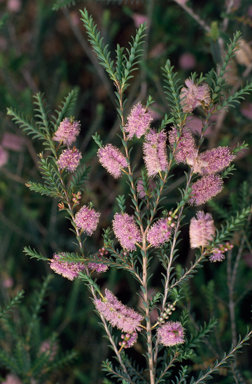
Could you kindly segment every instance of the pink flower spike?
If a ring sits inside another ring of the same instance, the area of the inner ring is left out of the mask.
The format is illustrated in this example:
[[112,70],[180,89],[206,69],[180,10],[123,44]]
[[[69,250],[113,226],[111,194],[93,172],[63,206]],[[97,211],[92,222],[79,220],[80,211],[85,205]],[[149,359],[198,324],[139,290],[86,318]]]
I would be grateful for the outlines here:
[[179,58],[179,64],[180,68],[184,70],[188,70],[194,68],[196,64],[196,60],[194,55],[188,52],[184,52]]
[[183,87],[181,90],[181,94],[180,95],[183,112],[187,113],[191,113],[195,108],[199,106],[204,105],[208,106],[210,104],[211,100],[210,94],[210,90],[207,84],[205,82],[201,85],[195,85],[191,79],[187,79],[185,82],[187,88]]
[[96,229],[99,221],[100,213],[95,211],[95,210],[84,205],[76,214],[74,220],[76,226],[88,235],[91,236]]
[[138,13],[133,13],[132,16],[131,16],[134,21],[135,26],[138,28],[140,24],[142,24],[146,22],[147,24],[147,26],[150,22],[150,20],[146,15]]
[[218,148],[215,148],[211,150],[206,151],[200,154],[199,157],[200,161],[205,163],[206,165],[201,168],[200,174],[204,175],[209,174],[211,174],[219,172],[229,165],[231,162],[236,156],[231,153],[229,147],[223,147],[219,146]]
[[[198,152],[196,148],[195,141],[192,134],[190,129],[186,127],[184,127],[179,138],[177,136],[177,131],[175,127],[172,127],[171,131],[169,131],[169,140],[175,159],[177,163],[187,163],[187,159],[189,158],[193,158],[197,157]],[[173,147],[176,142],[177,144],[176,148],[177,149],[173,150]]]
[[61,170],[65,169],[66,170],[70,172],[74,172],[79,165],[82,156],[80,152],[77,148],[73,147],[72,149],[65,149],[61,154],[57,162],[58,168]]
[[114,178],[118,178],[123,175],[122,174],[122,169],[127,167],[127,161],[123,154],[119,151],[119,149],[115,147],[110,144],[100,148],[97,153],[99,160],[101,164],[110,174],[114,176]]
[[19,152],[23,149],[23,144],[24,146],[25,141],[24,137],[14,134],[7,132],[5,132],[2,139],[1,145],[6,149],[7,149]]
[[192,185],[192,190],[191,197],[188,201],[190,205],[200,205],[206,202],[219,193],[220,193],[223,188],[223,181],[219,175],[214,175],[210,174],[210,175],[203,176],[203,177],[194,183]]
[[124,128],[125,132],[128,133],[127,140],[131,140],[135,134],[137,138],[139,138],[146,133],[146,131],[150,128],[150,124],[153,119],[152,118],[151,113],[147,111],[147,108],[142,106],[140,102],[134,106],[131,111],[129,117],[128,115],[127,123]]
[[0,146],[0,167],[4,166],[7,163],[9,155],[7,151]]
[[164,130],[157,132],[152,128],[146,135],[144,144],[143,145],[144,159],[147,170],[148,176],[150,177],[155,175],[162,171],[166,171],[168,167],[167,155],[166,144],[166,134]]
[[126,333],[131,334],[137,331],[141,331],[140,324],[144,317],[137,312],[130,308],[124,305],[107,289],[105,291],[105,296],[103,300],[97,299],[97,297],[94,301],[95,306],[99,313],[104,316],[107,321],[114,327],[116,327]]
[[76,141],[76,139],[80,132],[80,123],[76,121],[72,120],[74,119],[65,118],[60,124],[53,138],[54,141],[61,142],[69,147],[70,146]]
[[208,244],[212,239],[215,233],[215,231],[214,222],[211,214],[207,213],[206,214],[202,211],[200,211],[196,213],[197,219],[196,218],[192,218],[190,224],[189,232],[190,238],[190,242],[191,248],[193,248],[206,247]]
[[81,271],[86,267],[83,263],[79,263],[62,261],[60,260],[60,256],[64,256],[66,254],[62,253],[58,253],[60,254],[54,254],[54,255],[50,262],[50,268],[55,272],[62,275],[62,276],[68,278],[66,279],[72,280],[78,276]]
[[160,327],[157,331],[157,336],[159,343],[160,343],[166,346],[173,346],[179,344],[181,344],[185,342],[184,337],[184,329],[181,324],[180,322],[174,322],[170,321]]
[[22,384],[21,380],[15,375],[13,374],[7,374],[6,378],[4,379],[6,380],[1,383],[3,384]]
[[173,226],[172,227],[170,222],[169,224],[167,218],[161,218],[150,228],[147,234],[147,239],[150,244],[155,247],[159,247],[160,246],[169,240],[170,236],[171,235]]
[[126,213],[116,213],[114,217],[113,224],[113,230],[122,247],[128,251],[132,251],[136,249],[135,244],[142,241],[141,233],[140,230],[136,224],[134,218],[134,216],[131,216]]

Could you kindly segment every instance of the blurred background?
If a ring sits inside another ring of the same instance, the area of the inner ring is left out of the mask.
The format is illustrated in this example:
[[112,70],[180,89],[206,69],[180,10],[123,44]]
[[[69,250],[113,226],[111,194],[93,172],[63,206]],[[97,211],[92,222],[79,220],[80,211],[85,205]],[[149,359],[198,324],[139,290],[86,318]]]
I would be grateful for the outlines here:
[[[49,111],[53,112],[72,89],[77,88],[79,93],[74,115],[82,127],[77,146],[82,152],[82,162],[91,167],[81,205],[93,201],[96,210],[102,212],[99,229],[84,244],[92,254],[103,246],[102,229],[109,226],[116,210],[115,197],[119,194],[127,194],[128,188],[125,177],[115,181],[98,163],[96,155],[97,147],[91,137],[97,130],[104,143],[119,145],[119,122],[115,108],[114,87],[92,51],[78,10],[86,8],[93,17],[113,57],[117,43],[127,48],[139,23],[146,22],[148,26],[143,51],[143,62],[135,73],[127,92],[126,115],[137,101],[146,102],[149,94],[156,101],[152,106],[153,126],[158,127],[164,113],[170,114],[164,91],[164,81],[161,70],[167,59],[171,61],[183,84],[193,71],[204,74],[221,62],[223,51],[237,29],[242,32],[242,40],[227,74],[227,92],[233,93],[251,79],[252,63],[252,6],[250,0],[218,1],[165,1],[157,0],[112,2],[104,1],[0,0],[0,242],[0,301],[1,305],[21,289],[25,291],[24,299],[13,316],[13,325],[21,338],[26,332],[26,309],[32,305],[35,288],[51,271],[47,262],[31,260],[22,251],[28,244],[49,259],[56,252],[75,251],[74,238],[64,214],[57,209],[58,201],[31,192],[25,185],[28,181],[42,182],[37,163],[37,154],[43,150],[41,143],[30,139],[6,114],[6,107],[15,108],[30,118],[34,117],[32,96],[39,92],[43,93]],[[251,324],[252,275],[251,224],[246,222],[247,236],[242,227],[232,240],[234,247],[228,260],[219,265],[207,263],[185,289],[185,298],[180,308],[190,308],[191,314],[189,329],[194,329],[212,316],[219,319],[217,329],[210,338],[208,348],[203,346],[194,360],[188,362],[194,375],[205,369],[230,348],[233,338],[230,324],[228,278],[228,265],[232,267],[240,251],[234,296],[236,307],[235,317],[237,334],[246,334],[246,325]],[[45,383],[84,384],[107,383],[101,370],[101,362],[111,354],[89,297],[89,292],[79,280],[71,282],[55,274],[49,285],[49,291],[41,316],[41,343],[49,338],[54,331],[58,334],[58,348],[63,351],[73,349],[78,352],[77,358],[64,369],[55,372]],[[208,149],[221,145],[235,146],[245,140],[251,149],[243,151],[235,161],[237,171],[226,181],[224,190],[213,202],[202,208],[212,213],[216,222],[221,223],[231,214],[251,203],[252,96],[248,95],[237,107],[214,117],[203,148]],[[97,278],[99,284],[110,289],[126,304],[132,306],[141,305],[135,293],[139,288],[134,280],[122,271],[110,270]],[[194,251],[190,250],[188,236],[188,224],[195,211],[191,206],[186,212],[185,224],[181,231],[180,255],[177,266],[178,270],[189,266],[194,257]],[[165,209],[172,209],[180,195],[178,189],[184,187],[186,167],[177,166],[163,205]],[[252,351],[251,345],[244,347],[244,353],[237,356],[237,366],[242,374],[239,383],[252,383],[251,359]],[[156,292],[161,286],[161,267],[154,261],[152,268],[151,292]],[[0,348],[10,353],[16,341],[5,334],[4,327],[0,332]],[[195,134],[201,125],[201,112],[197,110],[188,124]],[[221,375],[214,378],[217,383],[234,383],[229,375],[229,368],[223,368]],[[129,352],[140,364],[144,364],[140,355],[142,348],[141,339]],[[134,164],[138,165],[136,176],[140,176],[141,151],[134,150],[132,154]],[[0,374],[4,379],[11,371],[2,363]],[[133,212],[128,200],[128,211]]]

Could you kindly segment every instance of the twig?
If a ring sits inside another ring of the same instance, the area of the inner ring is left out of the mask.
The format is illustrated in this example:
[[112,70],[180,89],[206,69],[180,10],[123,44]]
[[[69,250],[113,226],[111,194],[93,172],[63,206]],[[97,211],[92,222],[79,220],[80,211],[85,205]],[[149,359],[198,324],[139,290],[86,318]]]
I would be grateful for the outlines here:
[[208,33],[210,33],[211,29],[194,11],[185,4],[179,0],[174,0],[177,4],[185,10],[198,24]]

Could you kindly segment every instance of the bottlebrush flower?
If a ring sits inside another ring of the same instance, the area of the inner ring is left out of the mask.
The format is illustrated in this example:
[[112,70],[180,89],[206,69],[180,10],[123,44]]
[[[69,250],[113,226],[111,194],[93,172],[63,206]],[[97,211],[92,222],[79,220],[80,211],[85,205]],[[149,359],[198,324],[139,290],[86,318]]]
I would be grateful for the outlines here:
[[223,181],[219,175],[214,175],[210,174],[210,175],[203,176],[203,177],[194,183],[192,185],[192,190],[191,197],[189,200],[189,204],[194,205],[192,204],[199,205],[200,205],[206,202],[219,193],[220,193],[223,187]]
[[73,147],[72,149],[65,149],[61,154],[57,162],[58,168],[62,170],[63,169],[64,169],[70,172],[74,172],[78,166],[82,157],[81,153],[80,152],[77,148]]
[[231,153],[229,147],[223,147],[219,146],[218,148],[215,148],[211,150],[206,151],[200,154],[199,157],[200,161],[204,161],[203,162],[208,165],[204,165],[201,169],[200,174],[204,175],[216,173],[222,170],[230,164],[231,162],[236,156]]
[[[177,131],[175,127],[172,127],[171,131],[169,131],[169,140],[174,156],[175,159],[177,163],[187,163],[187,159],[189,158],[193,158],[197,157],[198,152],[196,148],[195,141],[191,132],[189,128],[184,127],[179,138],[177,138]],[[177,145],[175,150],[173,150],[173,146],[177,141]]]
[[135,134],[137,138],[139,138],[146,133],[146,132],[150,127],[150,122],[153,120],[151,116],[150,112],[147,111],[147,108],[142,106],[140,102],[139,103],[135,105],[131,111],[130,115],[128,116],[127,123],[124,128],[125,132],[128,133],[127,139],[131,140]]
[[202,211],[200,211],[196,213],[197,219],[195,217],[191,219],[189,231],[191,249],[192,248],[206,247],[208,244],[212,239],[215,233],[215,230],[213,218],[211,214],[207,213],[206,214]]
[[174,322],[170,321],[160,327],[157,331],[157,336],[159,343],[160,343],[166,346],[173,346],[179,344],[181,344],[185,342],[184,337],[184,329],[181,324],[180,322]]
[[128,164],[126,159],[123,154],[119,151],[119,149],[115,147],[110,144],[109,144],[104,147],[102,147],[98,150],[97,154],[99,159],[99,161],[106,170],[116,178],[118,178],[123,175],[122,174],[122,168],[126,168]]
[[86,232],[90,237],[95,230],[96,230],[98,223],[100,215],[100,213],[95,211],[95,210],[84,205],[76,214],[74,220],[75,223],[77,227],[85,232]]
[[119,329],[128,334],[131,334],[137,331],[141,331],[140,324],[144,317],[132,309],[124,305],[107,289],[105,291],[105,296],[103,300],[95,298],[94,302],[95,306],[99,313],[104,316],[107,321],[114,327],[116,326]]
[[54,135],[53,140],[58,142],[62,142],[69,147],[70,146],[76,141],[76,139],[80,132],[80,123],[71,119],[65,118],[60,124],[57,130]]
[[58,253],[60,254],[54,254],[53,258],[50,261],[50,268],[55,272],[62,275],[62,276],[68,278],[66,279],[72,280],[78,276],[81,271],[86,267],[83,263],[79,263],[62,261],[60,260],[60,256],[64,256],[66,254],[62,253]]
[[150,244],[155,247],[159,247],[160,246],[169,240],[172,230],[175,224],[170,221],[169,218],[161,218],[150,228],[147,234],[147,239]]
[[188,79],[185,82],[187,88],[183,87],[181,90],[181,94],[180,95],[182,108],[184,113],[190,113],[197,107],[203,104],[207,106],[210,104],[211,100],[210,94],[210,90],[207,84],[205,83],[201,85],[198,85],[194,84],[192,80]]
[[136,249],[135,245],[137,241],[139,243],[142,239],[140,230],[136,224],[134,220],[134,216],[131,216],[126,213],[116,213],[114,217],[113,224],[113,230],[122,247],[128,250],[128,251],[132,251]]
[[144,145],[143,143],[144,160],[146,165],[148,176],[150,177],[155,175],[161,171],[166,171],[168,167],[167,155],[166,146],[166,134],[164,130],[157,132],[152,128],[146,135]]

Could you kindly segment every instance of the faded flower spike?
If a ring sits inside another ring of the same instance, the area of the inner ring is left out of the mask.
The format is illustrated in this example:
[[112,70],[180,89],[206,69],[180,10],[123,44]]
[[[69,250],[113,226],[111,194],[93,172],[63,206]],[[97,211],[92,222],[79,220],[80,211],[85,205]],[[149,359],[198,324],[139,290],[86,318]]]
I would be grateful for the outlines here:
[[50,262],[50,268],[55,272],[62,275],[62,276],[68,278],[66,279],[72,280],[78,276],[81,271],[85,268],[85,265],[81,263],[70,262],[62,261],[60,260],[60,256],[64,256],[66,254],[62,253],[58,253],[60,254],[54,254],[54,255]]
[[[169,131],[169,140],[171,147],[172,148],[174,157],[177,163],[187,163],[187,159],[195,158],[196,157],[198,152],[196,148],[195,141],[192,134],[190,129],[186,127],[184,127],[179,138],[177,136],[177,131],[175,127],[172,127],[171,131]],[[177,144],[176,148],[174,151],[173,147],[176,142]]]
[[102,165],[110,174],[114,176],[114,178],[118,178],[123,175],[122,174],[122,168],[126,168],[128,164],[126,159],[119,149],[115,147],[110,144],[109,144],[104,147],[102,147],[98,150],[97,154],[99,159],[99,161]]
[[73,147],[72,149],[65,149],[61,154],[57,162],[58,168],[61,170],[65,169],[66,170],[70,172],[74,172],[78,166],[82,157],[81,153],[80,152],[77,148]]
[[172,230],[172,228],[176,225],[172,222],[170,217],[167,218],[162,218],[157,221],[149,230],[147,234],[147,239],[150,244],[155,247],[159,247],[160,246],[169,240]]
[[181,324],[180,322],[174,322],[170,321],[160,327],[157,331],[157,336],[159,343],[160,343],[166,346],[173,346],[179,344],[181,344],[185,342],[184,337],[184,329]]
[[187,88],[183,87],[180,95],[182,108],[184,113],[190,113],[197,107],[201,105],[205,105],[207,106],[210,104],[211,100],[210,94],[210,90],[207,84],[205,82],[201,85],[195,85],[191,79],[187,79],[185,82]]
[[69,147],[70,146],[76,141],[76,137],[79,135],[80,131],[80,123],[71,119],[65,118],[60,124],[58,129],[55,133],[53,140],[58,142],[62,142]]
[[95,230],[96,230],[98,223],[100,215],[100,213],[95,211],[95,210],[86,206],[83,206],[76,214],[74,220],[75,223],[77,227],[85,232],[86,232],[90,237]]
[[203,175],[216,173],[219,172],[229,165],[231,162],[236,156],[231,153],[229,147],[223,147],[219,146],[218,148],[215,148],[211,150],[206,151],[200,154],[199,157],[200,161],[204,164],[201,169],[199,173]]
[[145,134],[150,127],[150,124],[153,119],[152,119],[151,115],[147,110],[147,108],[142,106],[140,102],[139,103],[135,105],[131,111],[130,115],[128,116],[127,123],[124,128],[125,132],[128,133],[127,140],[131,140],[135,134],[137,138],[139,138]]
[[200,211],[196,213],[197,219],[196,218],[192,218],[190,224],[189,232],[190,238],[190,244],[191,248],[193,248],[206,247],[208,244],[212,239],[215,233],[215,230],[213,218],[211,214],[207,213],[206,214],[202,211]]
[[132,309],[124,305],[107,289],[105,291],[105,297],[103,300],[95,298],[94,303],[99,313],[103,315],[107,321],[109,321],[112,326],[117,328],[128,334],[131,334],[137,331],[141,331],[140,324],[144,317]]
[[150,177],[155,175],[162,171],[166,171],[168,167],[167,155],[166,146],[166,134],[164,130],[157,132],[152,128],[146,135],[144,145],[143,143],[144,160],[146,165],[148,176]]
[[136,249],[135,245],[136,243],[141,241],[142,239],[141,235],[140,230],[136,224],[134,218],[134,216],[131,216],[126,213],[116,213],[114,217],[113,224],[113,230],[122,247],[128,250],[128,251],[132,251]]
[[200,205],[206,202],[219,193],[220,193],[223,187],[223,181],[219,175],[214,175],[210,174],[210,175],[205,176],[198,180],[194,183],[192,185],[192,190],[191,197],[188,202],[192,205]]

